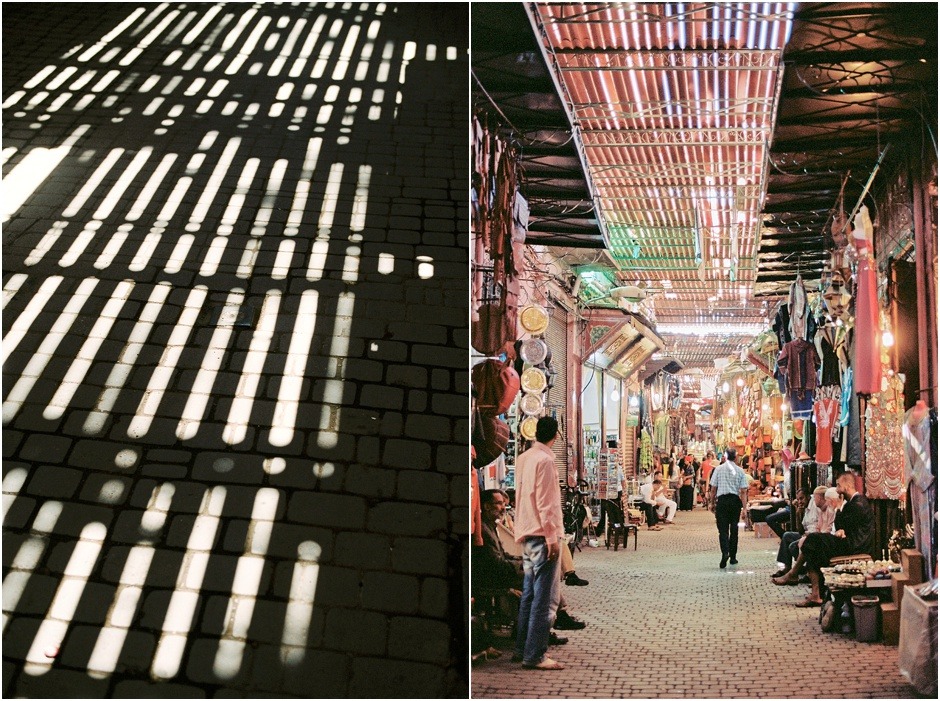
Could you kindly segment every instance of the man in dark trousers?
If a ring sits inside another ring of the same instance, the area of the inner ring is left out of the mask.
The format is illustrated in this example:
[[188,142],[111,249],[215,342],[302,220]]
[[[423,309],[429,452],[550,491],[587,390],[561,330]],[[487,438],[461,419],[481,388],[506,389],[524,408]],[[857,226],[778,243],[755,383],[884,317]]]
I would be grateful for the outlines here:
[[737,564],[738,524],[746,503],[749,480],[742,468],[735,463],[737,455],[735,448],[728,448],[726,461],[713,469],[710,481],[710,497],[711,509],[715,514],[722,556],[719,567],[725,569],[730,558],[731,564]]
[[516,485],[516,512],[514,534],[517,542],[522,543],[524,579],[517,626],[516,657],[521,659],[523,668],[545,670],[562,670],[564,665],[546,656],[549,640],[553,604],[560,581],[559,558],[564,531],[559,484],[552,446],[559,434],[557,420],[552,417],[543,417],[538,420],[536,428],[536,441],[531,448],[518,456],[515,469]]
[[874,538],[874,518],[873,511],[866,497],[857,491],[856,475],[846,471],[837,478],[837,489],[844,499],[844,505],[836,514],[834,523],[835,533],[813,533],[807,535],[802,548],[812,589],[810,596],[795,605],[802,607],[813,607],[822,605],[821,586],[822,580],[821,567],[828,566],[832,557],[860,554],[870,554]]

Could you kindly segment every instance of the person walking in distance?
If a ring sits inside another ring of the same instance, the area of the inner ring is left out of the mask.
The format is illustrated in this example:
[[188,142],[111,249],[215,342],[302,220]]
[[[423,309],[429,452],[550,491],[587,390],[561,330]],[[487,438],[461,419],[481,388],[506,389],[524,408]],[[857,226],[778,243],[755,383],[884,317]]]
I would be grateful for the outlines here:
[[553,604],[560,581],[559,558],[564,533],[560,491],[552,447],[559,434],[557,420],[552,417],[541,417],[536,426],[536,442],[529,449],[518,456],[515,469],[516,495],[515,540],[522,544],[524,577],[517,624],[517,635],[514,660],[521,661],[524,668],[543,670],[564,670],[564,665],[546,656],[549,641]]
[[730,559],[731,564],[737,564],[738,524],[741,513],[747,500],[748,478],[744,471],[735,462],[737,456],[735,448],[728,448],[726,461],[713,469],[710,481],[710,495],[711,509],[715,514],[722,556],[719,567],[724,569]]

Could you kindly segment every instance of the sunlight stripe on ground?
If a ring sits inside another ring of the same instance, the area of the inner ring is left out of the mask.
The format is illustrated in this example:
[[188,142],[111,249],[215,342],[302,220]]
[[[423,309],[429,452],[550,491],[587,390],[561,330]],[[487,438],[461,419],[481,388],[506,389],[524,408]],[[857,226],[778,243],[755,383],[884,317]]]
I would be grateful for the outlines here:
[[232,679],[239,672],[243,658],[272,532],[280,494],[277,489],[263,488],[256,493],[243,554],[238,561],[224,620],[225,624],[213,664],[213,672],[222,680]]
[[322,550],[315,541],[304,541],[298,547],[298,559],[294,567],[285,618],[280,651],[282,662],[288,666],[298,666],[303,660],[306,653],[310,623],[312,618],[319,568],[319,560]]
[[[206,349],[200,368],[190,390],[190,394],[182,413],[176,432],[177,437],[181,440],[191,439],[196,435],[212,395],[212,389],[224,357],[234,329],[234,324],[220,317],[219,321]],[[237,288],[229,293],[221,314],[231,314],[233,322],[244,300],[244,291]]]
[[160,535],[166,520],[175,490],[174,485],[165,483],[154,489],[147,509],[143,515],[140,530],[144,537],[129,552],[107,617],[94,646],[87,667],[89,676],[96,679],[106,678],[115,671],[128,633],[137,611],[139,601],[155,554],[154,543]]
[[85,278],[80,285],[50,329],[37,350],[29,361],[3,403],[3,424],[8,424],[16,415],[45,368],[54,355],[56,350],[77,318],[81,309],[99,281],[94,278]]
[[31,644],[23,670],[27,675],[40,676],[49,671],[71,624],[80,599],[97,560],[107,534],[107,527],[100,522],[93,522],[86,525],[81,531],[80,538],[71,555],[48,612]]
[[[51,276],[45,280],[13,323],[9,331],[3,339],[0,363],[5,363],[7,358],[16,348],[25,335],[30,329],[38,316],[64,278],[60,276]],[[7,288],[4,287],[4,308],[7,300]],[[7,285],[15,285],[12,277]],[[23,275],[19,281],[20,285],[27,275]],[[16,289],[20,288],[17,283]]]
[[134,281],[126,280],[119,283],[106,304],[66,373],[64,378],[43,413],[43,417],[49,420],[56,420],[61,417],[90,369],[99,349],[107,337],[123,306],[134,288]]
[[104,387],[93,409],[85,420],[82,429],[85,434],[94,435],[102,431],[109,415],[124,385],[128,379],[156,320],[172,288],[171,283],[161,282],[154,288],[129,337],[116,362],[104,383]]
[[162,631],[151,667],[151,676],[157,680],[168,680],[177,675],[182,660],[187,639],[191,629],[203,582],[226,496],[226,489],[221,486],[216,486],[204,494],[200,510],[187,543],[187,548],[162,626]]
[[[3,629],[5,629],[25,590],[33,573],[41,560],[51,533],[63,510],[63,503],[55,501],[47,501],[40,508],[34,520],[29,538],[21,545],[10,566],[10,570],[3,580],[2,587]],[[4,479],[4,490],[6,490],[6,479]]]
[[129,437],[140,438],[146,435],[166,390],[200,312],[207,295],[207,287],[200,285],[191,290],[179,319],[171,334],[161,358],[152,374],[147,387],[127,431]]
[[283,373],[281,379],[269,436],[269,444],[276,446],[286,446],[293,440],[295,423],[306,370],[307,360],[316,322],[318,295],[316,290],[305,290],[301,296]]

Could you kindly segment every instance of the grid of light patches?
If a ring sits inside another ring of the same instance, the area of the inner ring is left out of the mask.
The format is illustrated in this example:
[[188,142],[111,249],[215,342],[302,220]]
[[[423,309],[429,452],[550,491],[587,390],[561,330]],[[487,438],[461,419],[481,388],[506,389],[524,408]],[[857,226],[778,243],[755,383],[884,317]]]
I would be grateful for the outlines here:
[[[315,439],[320,448],[335,446],[356,294],[373,165],[322,160],[325,140],[348,144],[358,122],[395,118],[410,62],[419,55],[417,41],[376,41],[389,9],[385,4],[343,3],[310,4],[300,18],[279,13],[279,6],[218,3],[201,6],[162,4],[138,7],[109,33],[90,44],[78,45],[5,98],[4,109],[39,133],[47,125],[79,122],[86,110],[111,111],[114,124],[140,116],[155,125],[152,142],[135,147],[94,148],[92,124],[79,124],[51,148],[6,148],[2,220],[13,227],[20,211],[62,168],[87,172],[23,260],[24,271],[9,275],[3,288],[3,306],[16,302],[2,346],[4,364],[15,357],[18,370],[4,385],[3,425],[11,425],[26,404],[38,405],[45,420],[56,421],[70,410],[92,367],[110,366],[93,407],[81,413],[84,436],[103,436],[119,398],[137,405],[125,434],[130,447],[115,456],[115,472],[130,472],[140,461],[154,418],[173,419],[177,440],[190,441],[203,433],[220,368],[233,369],[235,329],[251,282],[272,283],[262,302],[220,440],[235,449],[244,443],[248,429],[265,431],[258,447],[275,455],[295,438],[302,383],[319,359],[324,388],[320,404],[304,401],[303,410],[317,412]],[[205,489],[149,672],[154,680],[172,680],[180,669],[227,496],[224,485]],[[107,678],[118,665],[156,550],[174,503],[174,484],[156,485],[87,666],[90,677]],[[219,679],[235,678],[242,666],[262,570],[281,491],[262,487],[256,493],[243,555],[238,559],[226,619],[211,667]],[[24,672],[37,677],[51,671],[89,578],[110,536],[104,523],[85,524],[26,657]],[[306,540],[297,546],[280,647],[283,664],[298,665],[307,651],[321,546]],[[41,505],[3,580],[3,624],[5,631],[47,550],[65,504],[49,500]],[[248,143],[251,127],[263,110],[290,132],[306,133],[298,153],[281,159],[254,155]],[[245,138],[205,130],[192,152],[173,151],[158,140],[176,129],[192,133],[194,114],[230,118]],[[434,276],[434,261],[424,255],[408,262],[378,251],[377,271],[425,279]],[[194,341],[197,325],[214,299],[208,286],[224,274],[245,282],[223,292],[207,344]],[[184,368],[198,368],[183,408],[172,415],[160,405]],[[348,291],[327,299],[315,286],[325,275],[328,254],[343,260],[339,276]],[[261,75],[276,99],[264,104],[239,98],[238,79]],[[3,516],[14,503],[29,475],[17,467],[3,476]],[[279,379],[274,409],[257,410],[256,393],[261,372]],[[105,483],[97,497],[101,504],[122,504],[124,481]],[[456,61],[456,47],[420,46],[424,60]],[[271,353],[272,330],[278,322],[289,329],[287,352]],[[289,276],[309,286],[301,294],[287,296],[272,284]],[[158,73],[137,68],[153,49],[165,55]],[[286,459],[272,456],[262,466],[271,475],[286,470]],[[286,226],[271,226],[277,203],[288,203]],[[153,365],[138,364],[144,349],[157,345],[159,360]],[[314,242],[307,255],[299,255],[296,241],[312,231]],[[165,279],[181,271],[194,272],[194,284],[178,284]],[[131,302],[140,306],[132,325],[117,325]],[[40,314],[54,318],[43,335],[30,332]],[[221,456],[212,467],[221,476],[233,468],[233,460]],[[158,346],[151,333],[160,323],[173,329]],[[252,218],[242,212],[250,195],[262,199]],[[121,346],[116,358],[101,356],[104,343]],[[334,471],[330,463],[313,464],[315,478]],[[128,383],[134,372],[148,376],[145,388]],[[80,347],[62,366],[64,347]],[[101,277],[72,272],[79,268],[102,271]]]

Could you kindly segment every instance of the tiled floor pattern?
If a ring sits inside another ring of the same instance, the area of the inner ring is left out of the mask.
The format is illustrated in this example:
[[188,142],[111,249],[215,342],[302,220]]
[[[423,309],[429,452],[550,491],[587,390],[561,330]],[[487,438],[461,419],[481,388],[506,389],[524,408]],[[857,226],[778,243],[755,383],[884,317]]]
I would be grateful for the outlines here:
[[770,581],[778,539],[757,539],[752,532],[741,531],[738,565],[719,570],[720,553],[713,516],[702,509],[677,513],[676,524],[661,532],[640,531],[637,552],[632,541],[626,550],[587,549],[574,555],[577,573],[591,583],[585,587],[562,586],[572,612],[589,624],[584,630],[559,633],[570,638],[567,645],[550,648],[550,655],[568,667],[562,672],[527,671],[509,661],[510,651],[501,658],[475,666],[472,671],[472,695],[477,698],[915,698],[915,694],[898,672],[896,647],[858,642],[850,635],[822,633],[817,621],[818,610],[793,607],[809,587],[776,587]]

